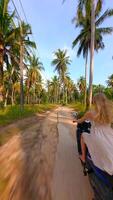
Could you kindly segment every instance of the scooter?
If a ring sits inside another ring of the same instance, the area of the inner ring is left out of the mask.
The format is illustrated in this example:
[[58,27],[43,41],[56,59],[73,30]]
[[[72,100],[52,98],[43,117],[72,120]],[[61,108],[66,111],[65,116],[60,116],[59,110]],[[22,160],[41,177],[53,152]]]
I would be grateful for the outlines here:
[[[109,174],[95,166],[89,153],[88,149],[87,147],[86,156],[86,161],[84,164],[81,160],[82,168],[83,166],[83,171],[84,175],[89,177],[89,181],[94,193],[94,199],[92,200],[113,200],[113,176],[110,176]],[[91,125],[90,121],[85,121],[77,125],[76,135],[77,139],[78,154],[80,155],[82,153],[81,150],[81,146],[80,139],[83,132],[86,132],[90,134]],[[77,113],[76,116],[77,118]]]

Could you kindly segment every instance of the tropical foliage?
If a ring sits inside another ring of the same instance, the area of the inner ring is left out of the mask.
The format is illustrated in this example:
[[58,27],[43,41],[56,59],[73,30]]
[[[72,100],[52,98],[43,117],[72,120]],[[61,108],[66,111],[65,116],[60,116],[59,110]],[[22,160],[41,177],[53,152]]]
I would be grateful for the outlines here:
[[[31,103],[34,101],[39,101],[37,100],[36,99],[36,93],[37,91],[39,97],[42,90],[42,80],[40,72],[43,68],[42,64],[39,60],[39,58],[32,54],[34,48],[35,49],[36,49],[36,45],[34,41],[31,40],[29,36],[32,32],[31,27],[30,25],[23,22],[18,19],[18,24],[15,18],[17,19],[16,12],[14,9],[11,13],[11,11],[9,11],[9,0],[1,0],[0,3],[0,102],[6,106],[8,102],[8,104],[16,104],[20,102],[20,97],[22,92],[24,92],[25,93],[21,95],[28,96],[25,100],[26,103]],[[29,93],[33,94],[33,98],[30,102],[28,99],[29,97]],[[20,89],[23,88],[23,91]]]
[[[59,88],[59,97],[62,93],[63,99],[63,103],[67,103],[67,98],[65,101],[65,97],[66,83],[66,77],[68,70],[68,65],[70,65],[71,61],[69,56],[67,54],[67,50],[63,50],[59,49],[54,53],[54,57],[55,57],[52,62],[51,64],[54,66],[55,66],[55,72],[56,70],[59,76],[60,87]],[[60,89],[61,86],[61,91]]]

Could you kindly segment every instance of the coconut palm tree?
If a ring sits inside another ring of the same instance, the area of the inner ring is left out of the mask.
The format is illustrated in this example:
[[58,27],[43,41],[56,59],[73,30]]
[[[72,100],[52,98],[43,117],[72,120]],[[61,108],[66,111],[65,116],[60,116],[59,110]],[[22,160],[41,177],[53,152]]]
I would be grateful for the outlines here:
[[34,55],[31,57],[29,57],[29,64],[30,62],[29,67],[27,73],[26,83],[27,87],[27,92],[28,102],[29,104],[29,92],[31,88],[32,87],[34,91],[34,102],[36,98],[36,85],[40,83],[41,81],[41,70],[44,70],[43,64],[39,61],[39,58]]
[[24,64],[25,56],[28,55],[26,56],[30,55],[31,49],[32,48],[36,48],[36,46],[35,42],[29,40],[29,39],[28,35],[32,33],[31,28],[32,27],[28,24],[23,23],[25,22],[21,22],[20,26],[18,28],[18,36],[17,36],[18,38],[17,45],[19,45],[19,51],[20,51],[19,55],[19,59],[20,75],[20,88],[21,90],[20,97],[21,111],[23,108],[24,102],[24,98],[23,83],[23,76]]
[[83,99],[83,98],[85,94],[85,79],[82,75],[78,80],[77,83],[79,90],[81,98]]
[[66,75],[65,78],[65,86],[66,100],[66,105],[69,101],[70,103],[73,97],[73,93],[75,89],[75,86],[69,75]]
[[19,75],[18,68],[15,67],[17,66],[9,65],[7,69],[5,70],[4,71],[3,85],[4,97],[4,105],[6,108],[8,98],[9,96],[11,97],[11,101],[12,105],[14,104],[13,97],[13,86],[15,82],[19,81]]
[[50,87],[52,91],[52,94],[50,95],[52,95],[54,99],[54,103],[57,103],[58,101],[58,96],[59,90],[58,92],[59,86],[59,80],[57,76],[55,75],[52,79],[50,83]]
[[[91,105],[92,93],[92,89],[93,71],[93,58],[92,58],[94,53],[93,52],[93,47],[94,45],[94,49],[98,52],[99,49],[103,49],[105,45],[104,46],[103,37],[106,34],[111,34],[113,31],[113,27],[102,27],[101,24],[109,17],[113,16],[113,9],[107,9],[101,16],[102,8],[102,0],[98,0],[96,6],[94,6],[94,1],[87,0],[79,0],[79,2],[77,16],[73,21],[77,20],[76,21],[76,27],[82,28],[81,29],[80,33],[77,37],[73,42],[73,47],[75,47],[75,45],[79,44],[78,53],[77,51],[77,56],[80,56],[81,52],[86,60],[85,79],[87,79],[87,75],[86,77],[87,71],[87,60],[89,50],[90,52],[90,75],[89,86],[90,90],[89,101]],[[95,42],[93,46],[93,44],[94,38],[95,36]],[[92,15],[92,10],[94,10],[94,12]],[[85,100],[86,102],[86,98],[85,96]],[[93,34],[92,32],[93,30]],[[93,36],[93,40],[92,38]]]
[[[0,101],[4,100],[3,99],[3,87],[4,69],[4,63],[6,63],[6,67],[8,68],[9,64],[10,66],[13,59],[18,66],[19,66],[20,62],[20,57],[22,58],[21,61],[21,65],[23,64],[24,67],[23,61],[26,54],[28,55],[30,52],[30,48],[28,47],[36,47],[35,43],[29,40],[28,35],[29,34],[31,34],[31,28],[29,24],[25,24],[24,22],[21,23],[22,31],[22,35],[21,32],[20,25],[18,26],[15,25],[14,20],[15,14],[14,10],[11,14],[11,10],[9,13],[8,6],[10,1],[8,0],[1,0],[0,3]],[[20,51],[21,47],[22,49],[22,44],[24,45],[24,49],[23,47],[24,52],[22,54]]]
[[40,77],[40,81],[36,83],[35,89],[36,95],[36,103],[40,104],[41,102],[41,93],[43,89],[43,85],[42,80]]
[[59,49],[54,53],[55,58],[53,60],[51,64],[54,66],[55,66],[55,71],[57,71],[59,75],[59,79],[61,84],[63,88],[63,103],[64,101],[64,81],[65,77],[68,67],[69,64],[70,66],[71,61],[69,56],[67,54],[67,50],[63,50]]
[[46,81],[47,94],[47,101],[50,102],[50,85],[51,81],[49,80]]
[[8,12],[8,8],[9,0],[1,0],[0,3],[0,101],[4,100],[3,99],[3,93],[2,95],[3,87],[3,77],[4,73],[3,71],[4,61],[7,65],[9,64],[8,57],[9,50],[10,48],[13,44],[15,40],[15,34],[16,28],[15,30],[13,21],[14,13],[15,12],[13,12],[9,14]]
[[112,75],[108,77],[107,84],[109,87],[113,88],[113,73]]
[[96,85],[93,84],[93,95],[95,95],[95,94],[100,92],[104,92],[105,88],[106,87],[100,84]]
[[93,71],[94,65],[94,53],[95,39],[96,38],[95,35],[95,27],[96,29],[95,20],[95,1],[93,0],[91,0],[91,38],[90,53],[90,70],[89,85],[89,107],[91,107],[92,101],[92,91],[93,77],[93,73],[94,69]]

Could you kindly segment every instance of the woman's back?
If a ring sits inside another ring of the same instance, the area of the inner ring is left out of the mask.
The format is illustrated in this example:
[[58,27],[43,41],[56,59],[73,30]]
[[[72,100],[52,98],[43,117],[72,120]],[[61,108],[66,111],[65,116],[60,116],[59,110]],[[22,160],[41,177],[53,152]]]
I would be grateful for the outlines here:
[[[111,175],[113,175],[113,130],[110,126],[110,125],[113,120],[113,103],[107,99],[107,97],[102,93],[97,93],[93,98],[93,105],[94,111],[87,112],[79,121],[78,119],[78,123],[83,121],[86,120],[90,120],[92,123],[91,134],[83,133],[84,142],[85,142],[87,146],[93,161],[95,165],[101,169],[106,171],[107,172]],[[85,160],[84,151],[83,152],[82,159]],[[84,146],[82,141],[82,149],[84,150]]]
[[110,126],[109,124],[100,124],[93,121],[92,122],[91,133],[89,135],[85,133],[83,135],[85,142],[88,147],[89,152],[95,165],[101,169],[107,172],[111,175],[113,175],[113,130]]

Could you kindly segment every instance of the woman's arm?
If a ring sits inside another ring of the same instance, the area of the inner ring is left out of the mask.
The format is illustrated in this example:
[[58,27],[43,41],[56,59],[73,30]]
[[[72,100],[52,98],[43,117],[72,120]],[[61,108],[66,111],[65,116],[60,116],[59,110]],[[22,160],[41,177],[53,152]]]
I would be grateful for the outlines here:
[[90,112],[86,112],[83,117],[79,118],[81,119],[76,120],[77,123],[81,123],[86,120],[93,120],[94,118],[93,114],[91,113],[93,112],[88,111]]

